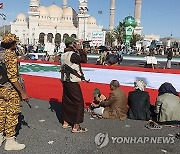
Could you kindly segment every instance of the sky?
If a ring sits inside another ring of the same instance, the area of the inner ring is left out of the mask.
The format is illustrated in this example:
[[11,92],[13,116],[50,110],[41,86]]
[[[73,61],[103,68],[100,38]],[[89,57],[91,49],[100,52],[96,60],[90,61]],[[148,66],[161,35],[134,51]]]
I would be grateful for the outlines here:
[[[142,0],[141,19],[141,25],[143,28],[142,35],[146,35],[151,34],[160,35],[160,37],[168,37],[172,35],[172,37],[180,38],[180,0]],[[0,12],[6,14],[8,20],[4,21],[1,17],[0,20],[0,26],[5,25],[9,25],[8,24],[16,19],[16,15],[21,12],[27,16],[29,7],[30,0],[0,0],[0,3],[4,3],[4,9],[1,9]],[[108,28],[109,24],[110,1],[111,0],[88,0],[88,6],[90,15],[96,18],[98,26],[102,24],[103,28]],[[134,12],[135,0],[116,0],[115,19],[115,28],[119,22],[122,22],[125,17],[129,15],[134,16]],[[62,0],[40,0],[40,5],[48,6],[54,3],[62,8]],[[74,8],[78,13],[79,0],[68,0],[68,5]],[[98,14],[98,11],[102,11],[102,14]]]

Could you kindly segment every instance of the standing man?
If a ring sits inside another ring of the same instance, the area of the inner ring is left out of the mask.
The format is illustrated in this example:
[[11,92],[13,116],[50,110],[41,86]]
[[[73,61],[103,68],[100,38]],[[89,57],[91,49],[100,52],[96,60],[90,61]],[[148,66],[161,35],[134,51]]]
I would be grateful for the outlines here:
[[171,47],[168,51],[167,55],[167,59],[166,68],[169,69],[171,68],[171,61],[173,57],[173,54],[172,49]]
[[17,40],[16,35],[12,34],[7,34],[3,36],[3,37],[1,45],[5,49],[5,53],[2,58],[2,63],[3,63],[5,67],[4,67],[7,72],[7,81],[5,81],[1,80],[0,87],[1,98],[0,99],[0,146],[1,146],[4,140],[4,136],[3,136],[5,133],[6,137],[5,150],[21,150],[25,148],[25,144],[19,144],[15,139],[16,130],[15,132],[16,125],[18,124],[18,116],[20,112],[20,105],[21,97],[24,101],[25,100],[29,99],[25,91],[23,90],[18,81],[19,76],[18,67],[18,59],[16,53],[16,44]]
[[80,123],[82,123],[84,118],[84,102],[81,89],[79,83],[77,82],[81,82],[84,78],[80,63],[87,63],[87,50],[83,50],[79,48],[81,47],[75,42],[77,42],[73,37],[70,37],[66,38],[65,43],[66,47],[64,51],[65,52],[61,57],[61,78],[63,86],[62,108],[63,110],[63,118],[64,122],[62,128],[67,128],[72,127],[69,125],[73,125],[72,132],[75,133],[81,132],[85,132],[88,130],[85,128],[80,127]]

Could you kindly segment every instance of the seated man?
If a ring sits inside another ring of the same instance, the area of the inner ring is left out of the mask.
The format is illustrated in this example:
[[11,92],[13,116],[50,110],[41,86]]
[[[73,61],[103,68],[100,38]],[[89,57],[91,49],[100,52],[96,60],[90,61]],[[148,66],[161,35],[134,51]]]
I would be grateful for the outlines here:
[[110,83],[110,87],[111,91],[107,100],[101,101],[100,99],[96,99],[100,102],[100,106],[105,108],[103,112],[102,117],[108,119],[115,119],[119,118],[121,120],[125,120],[127,117],[127,98],[124,92],[124,91],[119,88],[120,85],[118,81],[116,80],[112,80]]
[[92,113],[93,113],[92,116],[93,117],[101,117],[103,113],[104,109],[104,107],[100,107],[100,101],[102,101],[106,100],[106,97],[102,94],[101,93],[99,89],[97,88],[95,88],[93,92],[93,96],[94,98],[92,103],[89,108]]
[[157,117],[157,121],[160,122],[180,121],[180,99],[176,90],[171,83],[165,82],[160,87],[158,91],[159,92],[158,95],[155,106],[155,112],[156,112],[158,116]]
[[129,108],[128,112],[128,116],[130,119],[139,120],[149,120],[150,118],[150,100],[148,92],[145,91],[146,87],[146,83],[142,80],[138,80],[134,82],[134,91],[129,92],[128,97],[128,104]]

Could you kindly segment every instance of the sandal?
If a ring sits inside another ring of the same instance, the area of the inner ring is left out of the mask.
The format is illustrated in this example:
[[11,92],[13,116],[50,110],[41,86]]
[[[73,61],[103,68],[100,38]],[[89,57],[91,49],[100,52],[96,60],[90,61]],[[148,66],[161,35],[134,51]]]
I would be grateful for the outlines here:
[[72,133],[82,133],[87,132],[87,128],[83,128],[79,126],[78,129],[72,129]]
[[180,139],[180,133],[177,133],[175,137],[178,139]]
[[84,112],[90,113],[93,111],[89,108],[88,108],[84,110],[86,111]]
[[69,125],[62,125],[62,128],[67,129],[67,128],[71,128],[71,126]]
[[151,129],[162,129],[162,126],[161,126],[156,123],[152,121],[145,125],[146,128]]
[[101,119],[103,118],[102,115],[94,114],[95,113],[91,114],[91,116],[92,118]]

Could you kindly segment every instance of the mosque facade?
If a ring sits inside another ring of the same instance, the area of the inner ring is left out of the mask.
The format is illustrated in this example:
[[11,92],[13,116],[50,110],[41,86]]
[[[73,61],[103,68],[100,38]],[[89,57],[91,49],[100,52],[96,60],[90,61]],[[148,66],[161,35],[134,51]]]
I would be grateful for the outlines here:
[[40,5],[40,0],[30,0],[29,12],[27,17],[22,13],[18,14],[15,21],[11,23],[11,33],[12,33],[16,34],[19,38],[20,42],[23,44],[31,44],[36,45],[40,43],[40,44],[44,44],[48,42],[50,43],[59,44],[64,41],[66,37],[71,36],[80,40],[88,40],[89,36],[94,32],[102,32],[103,27],[96,24],[96,19],[88,14],[88,9],[87,0],[80,0],[79,3],[79,9],[77,13],[73,8],[68,6],[67,4],[67,0],[63,0],[62,7],[62,8],[54,4],[50,6],[46,7],[47,6]]

